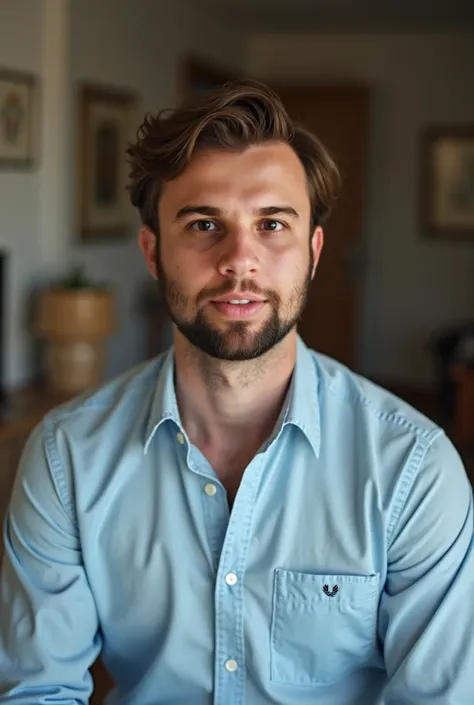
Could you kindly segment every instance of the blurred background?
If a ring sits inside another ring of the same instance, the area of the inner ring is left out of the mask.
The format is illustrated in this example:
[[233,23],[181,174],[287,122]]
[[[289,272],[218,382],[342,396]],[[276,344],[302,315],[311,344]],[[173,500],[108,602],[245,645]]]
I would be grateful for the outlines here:
[[[389,388],[444,425],[461,450],[470,476],[474,479],[474,3],[466,0],[172,0],[0,0],[0,407],[0,519],[4,512],[24,441],[46,410],[83,388],[108,380],[163,350],[170,341],[170,326],[136,244],[139,222],[126,201],[124,149],[146,113],[173,106],[183,95],[245,75],[265,80],[278,91],[291,114],[317,133],[333,154],[342,171],[344,186],[339,205],[327,224],[325,249],[300,330],[308,345],[333,356],[369,378]],[[92,702],[100,703],[111,682],[99,665],[94,673],[96,692]]]
[[169,329],[135,241],[139,223],[123,198],[123,146],[147,113],[173,106],[184,93],[245,75],[263,79],[278,90],[291,114],[313,129],[331,150],[343,171],[344,189],[339,206],[327,225],[325,253],[301,331],[309,344],[340,359],[359,372],[405,396],[434,415],[443,410],[453,415],[455,375],[445,361],[458,360],[468,368],[473,354],[471,322],[474,311],[474,4],[457,0],[400,0],[396,3],[359,0],[133,0],[0,0],[0,136],[1,380],[6,394],[25,388],[44,374],[45,359],[38,340],[54,333],[39,330],[34,311],[43,287],[55,280],[82,282],[82,288],[104,282],[112,293],[113,314],[103,330],[104,362],[100,379],[110,379],[162,349],[169,340]]

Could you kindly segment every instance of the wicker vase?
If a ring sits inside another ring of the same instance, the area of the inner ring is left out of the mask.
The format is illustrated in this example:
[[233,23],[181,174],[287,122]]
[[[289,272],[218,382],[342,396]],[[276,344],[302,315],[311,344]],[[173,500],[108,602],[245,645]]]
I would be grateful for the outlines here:
[[105,359],[104,350],[105,339],[113,332],[115,326],[114,303],[112,293],[106,290],[89,288],[79,289],[70,289],[58,287],[51,287],[41,292],[38,302],[36,321],[37,334],[46,340],[45,360],[47,380],[50,386],[56,390],[70,394],[79,393],[98,385],[102,379]]

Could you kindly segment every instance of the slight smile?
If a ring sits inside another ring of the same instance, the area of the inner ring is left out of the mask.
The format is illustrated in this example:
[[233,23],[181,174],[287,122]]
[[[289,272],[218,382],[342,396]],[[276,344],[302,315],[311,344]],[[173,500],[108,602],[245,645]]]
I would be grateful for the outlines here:
[[218,312],[227,317],[236,318],[248,318],[258,313],[264,306],[266,302],[265,300],[251,298],[248,296],[237,296],[232,294],[218,300],[212,300],[210,303]]

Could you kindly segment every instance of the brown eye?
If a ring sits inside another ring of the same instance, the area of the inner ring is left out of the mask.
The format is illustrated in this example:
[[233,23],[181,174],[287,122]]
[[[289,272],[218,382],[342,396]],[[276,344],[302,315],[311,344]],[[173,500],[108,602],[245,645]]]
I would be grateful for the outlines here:
[[264,230],[270,232],[277,232],[283,229],[285,227],[284,226],[280,221],[268,219],[261,223],[263,231]]
[[217,229],[216,224],[209,220],[199,220],[191,223],[189,227],[194,230],[201,232],[212,232]]

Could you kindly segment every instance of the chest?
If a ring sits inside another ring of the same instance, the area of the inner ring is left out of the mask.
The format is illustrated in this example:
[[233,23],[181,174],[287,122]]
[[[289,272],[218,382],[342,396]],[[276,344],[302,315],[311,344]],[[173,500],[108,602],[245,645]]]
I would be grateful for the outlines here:
[[[227,456],[209,452],[209,464],[197,456],[184,456],[179,463],[164,460],[161,450],[141,458],[135,469],[128,463],[109,476],[109,485],[97,499],[82,494],[80,484],[77,496],[81,534],[85,540],[85,560],[102,555],[99,572],[106,583],[112,575],[132,595],[135,588],[142,590],[141,576],[168,575],[184,571],[186,585],[196,575],[207,575],[211,580],[218,567],[222,549],[237,550],[241,559],[241,548],[246,547],[245,564],[251,572],[253,565],[280,566],[311,571],[320,567],[323,571],[362,572],[363,563],[375,573],[374,558],[383,556],[386,531],[383,515],[377,510],[381,505],[378,486],[363,467],[365,479],[355,466],[328,462],[325,458],[316,459],[308,443],[296,446],[284,437],[282,443],[267,452],[254,454],[253,450]],[[123,569],[128,574],[125,582],[119,577]],[[155,590],[153,579],[149,589]]]
[[[242,645],[246,642],[252,652],[258,651],[259,678],[276,686],[300,685],[313,686],[333,680],[357,657],[361,667],[368,665],[375,651],[375,621],[380,569],[373,560],[377,553],[370,547],[377,539],[376,521],[353,502],[353,486],[330,495],[310,452],[286,453],[283,446],[269,458],[242,459],[240,464],[215,465],[215,472],[232,469],[237,484],[212,482],[210,477],[188,468],[165,465],[158,474],[153,464],[142,466],[131,481],[110,487],[108,505],[91,509],[83,528],[85,560],[106,640],[115,652],[154,655],[166,674],[179,673],[185,651],[192,646],[185,660],[196,665],[196,675],[213,672],[212,654],[215,649],[218,667],[231,655],[243,667],[245,656]],[[231,512],[225,495],[237,487]],[[319,656],[305,661],[301,672],[301,653]]]

